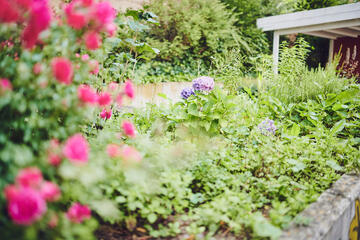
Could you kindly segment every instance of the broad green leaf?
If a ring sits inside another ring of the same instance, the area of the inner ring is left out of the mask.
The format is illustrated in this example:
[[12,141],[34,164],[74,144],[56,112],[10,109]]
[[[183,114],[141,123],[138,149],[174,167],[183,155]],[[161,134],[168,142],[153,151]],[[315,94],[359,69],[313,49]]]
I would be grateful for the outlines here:
[[341,120],[338,122],[331,128],[330,133],[332,135],[333,135],[343,130],[346,124],[346,120],[344,119],[342,120]]

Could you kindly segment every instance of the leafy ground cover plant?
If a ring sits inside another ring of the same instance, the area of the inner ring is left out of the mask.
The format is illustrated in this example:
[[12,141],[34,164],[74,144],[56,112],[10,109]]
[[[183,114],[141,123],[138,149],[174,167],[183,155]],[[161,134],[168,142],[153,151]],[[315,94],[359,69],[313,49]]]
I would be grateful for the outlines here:
[[[252,239],[276,239],[284,228],[307,206],[344,173],[359,170],[359,144],[357,140],[358,128],[358,87],[350,85],[336,94],[328,92],[322,94],[317,98],[295,104],[283,102],[267,92],[260,91],[256,96],[250,91],[234,96],[229,96],[223,90],[211,87],[208,76],[193,80],[193,88],[183,90],[182,95],[184,100],[171,106],[169,109],[150,106],[146,111],[136,110],[132,113],[124,113],[126,117],[131,117],[138,127],[139,134],[158,140],[165,146],[170,141],[195,144],[197,149],[196,158],[190,157],[183,164],[181,168],[175,169],[171,164],[157,173],[172,180],[170,185],[168,179],[158,178],[157,184],[168,187],[161,192],[139,193],[137,207],[128,208],[133,204],[126,200],[128,192],[121,187],[107,186],[111,199],[120,199],[119,208],[124,207],[128,210],[124,221],[123,227],[140,236],[167,237],[206,239],[211,237],[224,238],[231,236]],[[172,192],[172,186],[176,186],[177,191],[181,195]],[[149,216],[148,204],[154,207]],[[172,211],[162,210],[163,205]]]

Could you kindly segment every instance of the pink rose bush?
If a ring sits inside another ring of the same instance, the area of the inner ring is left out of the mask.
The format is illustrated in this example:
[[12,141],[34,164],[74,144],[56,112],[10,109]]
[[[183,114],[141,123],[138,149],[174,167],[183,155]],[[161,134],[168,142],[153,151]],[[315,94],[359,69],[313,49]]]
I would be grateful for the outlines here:
[[[3,181],[5,181],[3,193],[0,197],[5,198],[3,209],[9,221],[8,226],[15,225],[30,226],[38,232],[47,231],[47,227],[58,228],[65,226],[64,221],[87,225],[91,216],[91,209],[87,206],[76,202],[67,209],[69,199],[76,200],[80,196],[72,192],[85,187],[76,173],[73,179],[68,179],[64,175],[86,170],[98,154],[93,153],[100,150],[105,159],[119,157],[125,162],[141,162],[141,155],[133,146],[111,145],[102,149],[90,149],[86,130],[82,131],[82,123],[92,117],[102,123],[101,118],[106,120],[111,118],[117,107],[121,107],[125,98],[133,99],[135,95],[133,84],[129,79],[122,88],[119,83],[112,83],[107,86],[97,83],[102,66],[91,51],[102,47],[104,36],[114,36],[117,28],[114,22],[116,12],[107,1],[74,0],[64,6],[64,14],[53,15],[48,0],[0,0],[0,24],[6,35],[1,37],[9,39],[0,43],[0,48],[4,56],[9,56],[9,61],[0,60],[4,66],[0,64],[0,97],[4,105],[0,106],[1,113],[9,111],[3,125],[5,140],[14,151],[24,151],[19,159],[9,154],[9,159],[0,159],[1,164],[5,164]],[[136,137],[135,128],[130,122],[123,122],[123,130],[125,135],[132,138]],[[20,169],[16,169],[24,164],[32,166]],[[56,229],[54,233],[61,233],[60,229]],[[14,137],[9,133],[14,131]],[[75,190],[68,187],[73,185]]]
[[80,223],[84,221],[85,219],[89,219],[91,216],[91,210],[86,205],[82,205],[79,203],[74,203],[68,210],[66,214],[67,218],[72,222],[76,223]]
[[48,181],[44,181],[41,171],[35,167],[31,167],[20,170],[16,178],[15,184],[5,186],[4,193],[5,197],[8,202],[8,213],[11,218],[16,224],[28,226],[41,219],[47,210],[47,202],[51,202],[59,200],[61,196],[60,188],[55,183]]

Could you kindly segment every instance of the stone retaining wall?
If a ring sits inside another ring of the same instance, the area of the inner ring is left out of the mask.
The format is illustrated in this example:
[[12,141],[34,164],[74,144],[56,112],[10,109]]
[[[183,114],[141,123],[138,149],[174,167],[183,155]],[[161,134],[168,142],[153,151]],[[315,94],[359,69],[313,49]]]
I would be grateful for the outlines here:
[[295,221],[290,225],[289,229],[285,230],[279,240],[356,240],[360,239],[360,186],[360,176],[356,175],[344,175],[332,187],[320,195],[319,199],[299,214],[298,218],[311,221],[307,226],[297,224]]

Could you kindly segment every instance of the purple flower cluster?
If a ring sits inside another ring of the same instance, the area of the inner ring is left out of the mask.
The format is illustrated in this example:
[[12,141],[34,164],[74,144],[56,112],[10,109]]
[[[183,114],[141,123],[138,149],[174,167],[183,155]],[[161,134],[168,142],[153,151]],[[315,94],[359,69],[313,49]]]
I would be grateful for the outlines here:
[[258,128],[262,134],[267,136],[271,135],[275,135],[275,133],[277,129],[274,123],[274,121],[267,118],[267,119],[261,122],[258,126]]
[[198,78],[197,78],[192,81],[194,90],[201,91],[209,91],[213,90],[214,86],[214,79],[210,77],[206,76],[202,76]]
[[195,95],[195,93],[192,87],[186,87],[188,88],[184,88],[181,93],[182,98],[185,99],[186,99],[192,95]]

